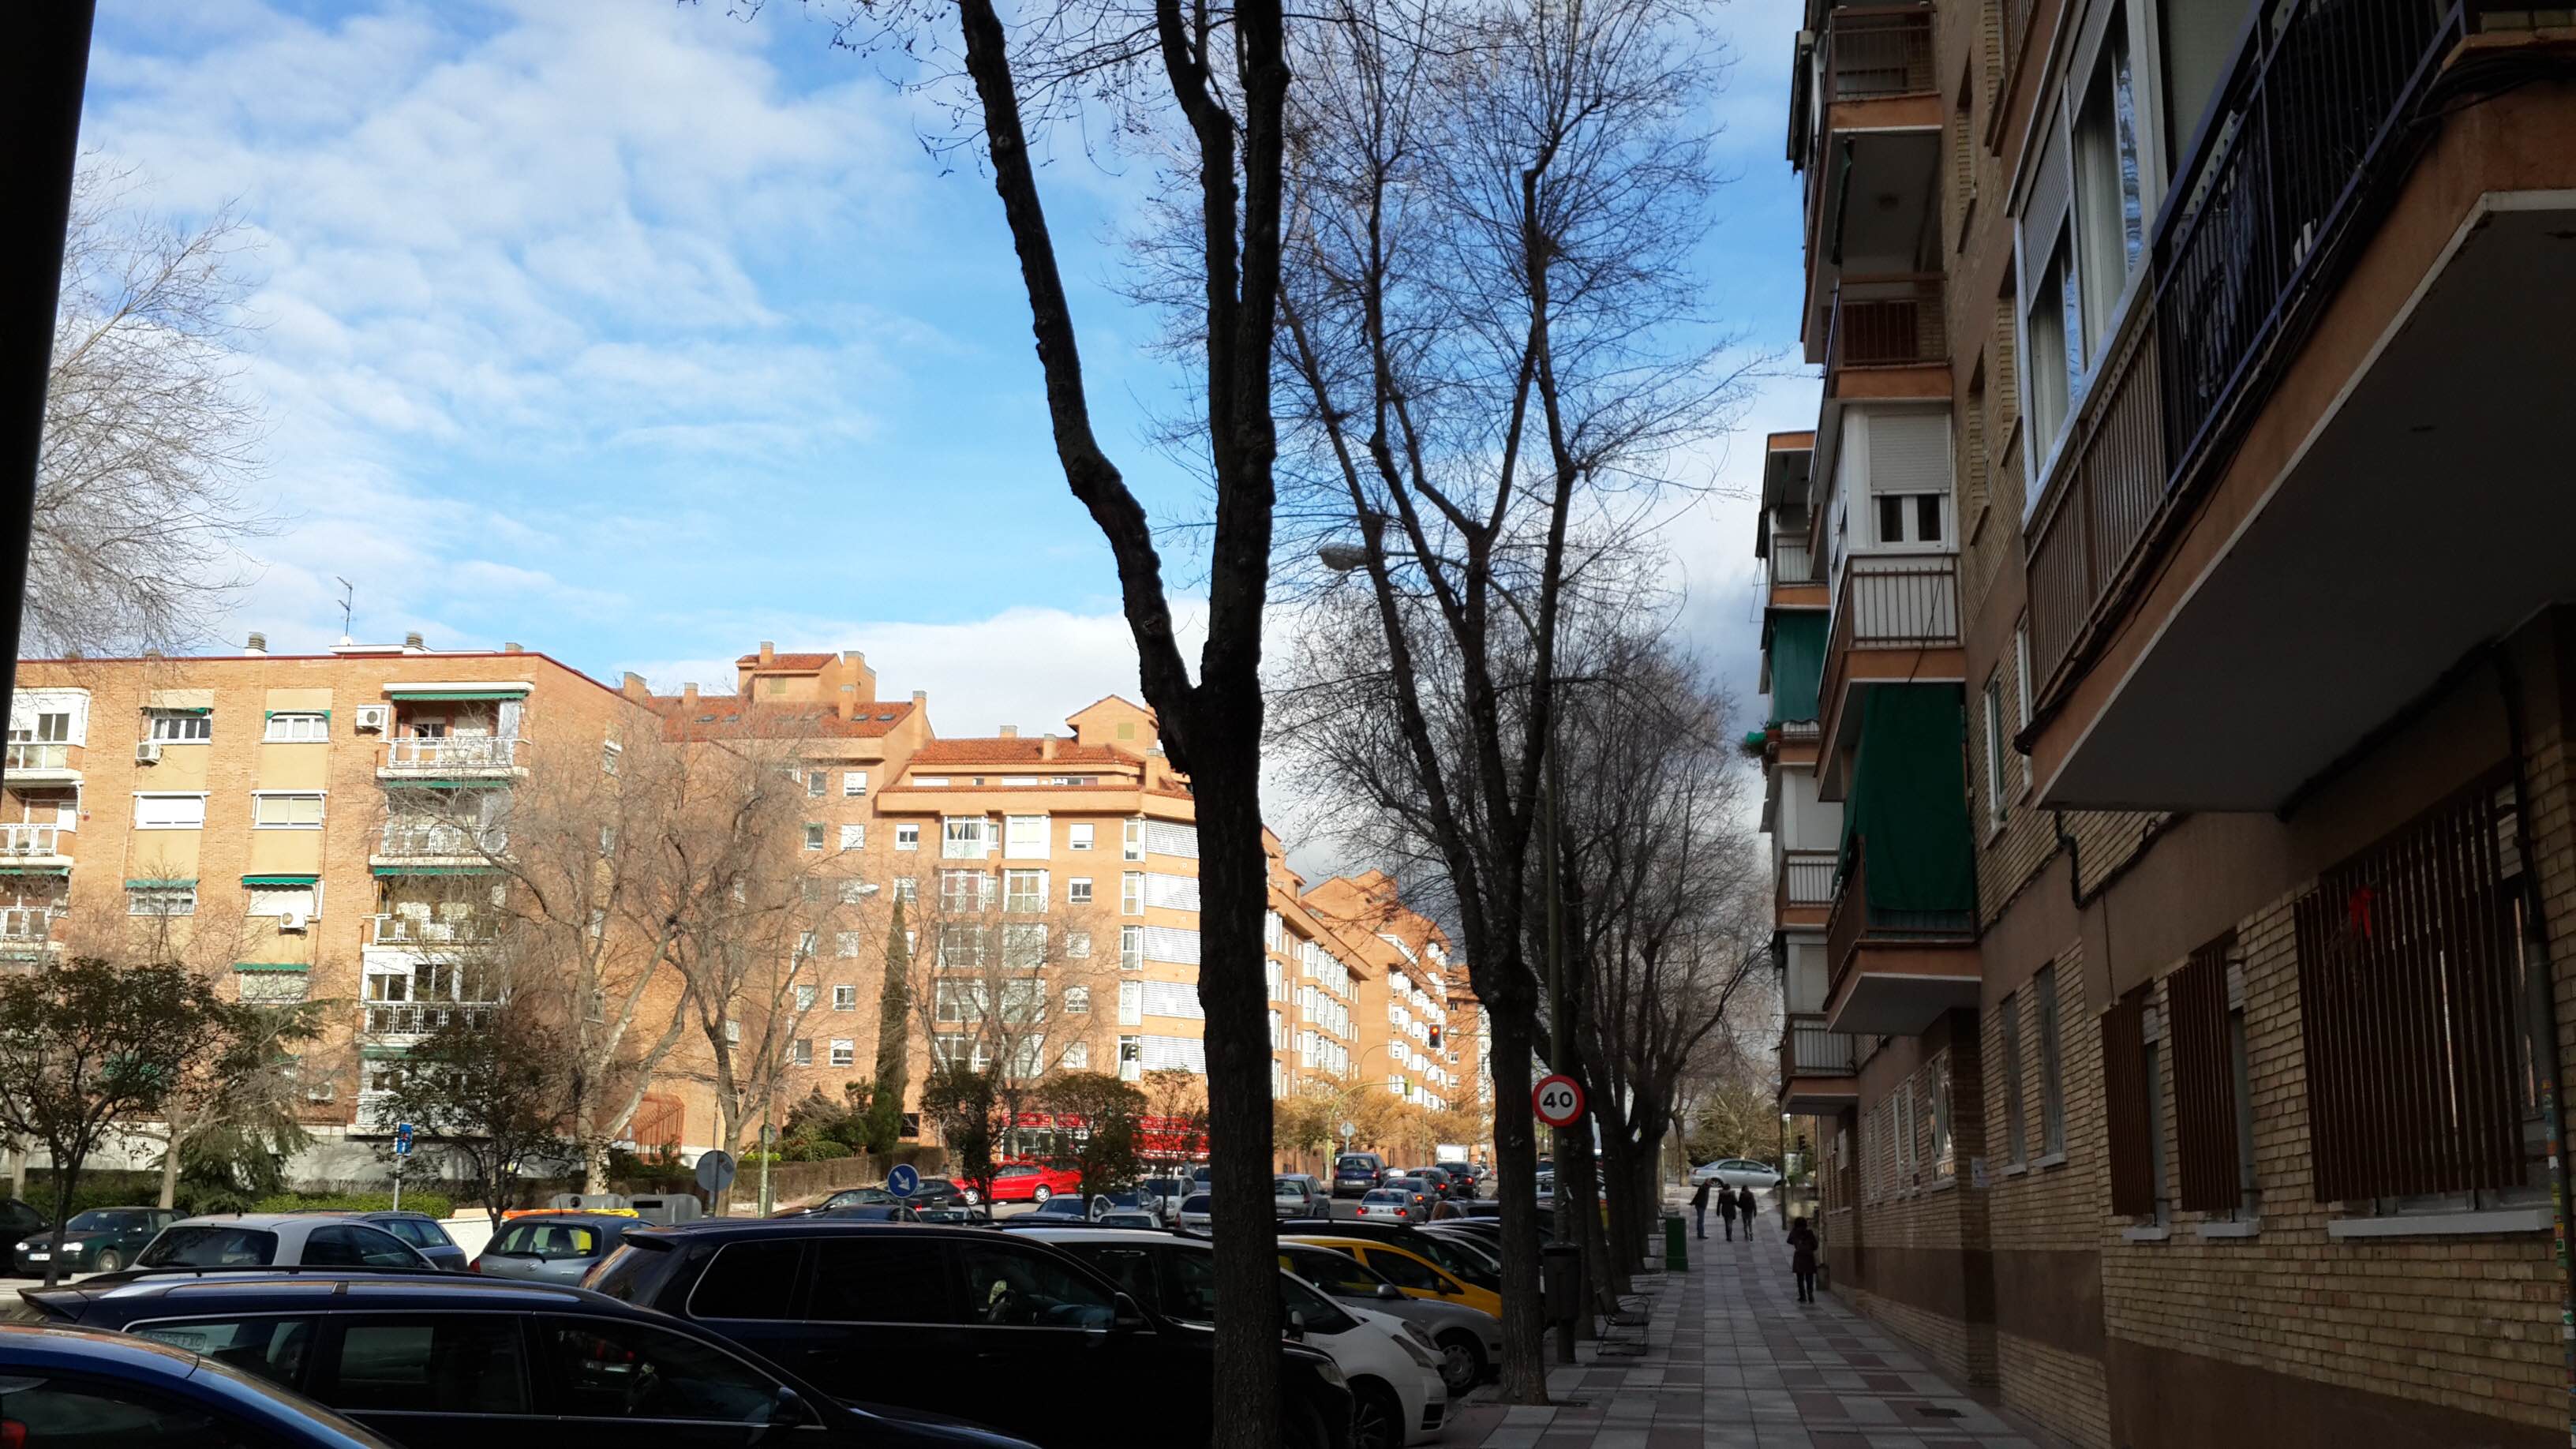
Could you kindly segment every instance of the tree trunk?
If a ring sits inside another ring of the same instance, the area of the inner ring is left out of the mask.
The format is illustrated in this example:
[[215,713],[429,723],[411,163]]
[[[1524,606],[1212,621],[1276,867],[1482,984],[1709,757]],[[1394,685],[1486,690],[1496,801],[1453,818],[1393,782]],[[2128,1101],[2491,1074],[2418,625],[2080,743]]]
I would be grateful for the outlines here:
[[1557,1171],[1568,1192],[1567,1202],[1574,1215],[1573,1239],[1582,1249],[1586,1286],[1592,1290],[1592,1299],[1583,1304],[1576,1326],[1578,1339],[1593,1338],[1592,1314],[1603,1290],[1616,1291],[1612,1285],[1620,1279],[1607,1242],[1603,1222],[1601,1180],[1588,1122],[1578,1122],[1576,1128],[1563,1134],[1565,1149],[1558,1158]]
[[1235,1384],[1235,1395],[1219,1394],[1222,1409],[1212,1442],[1221,1445],[1275,1444],[1282,1416],[1275,1363],[1282,1322],[1271,1177],[1274,1119],[1271,1093],[1264,932],[1270,866],[1262,846],[1255,747],[1246,739],[1218,763],[1207,741],[1195,743],[1193,758],[1203,772],[1195,778],[1201,858],[1203,961],[1197,988],[1204,1012],[1216,1297],[1230,1308],[1216,1317],[1216,1362],[1230,1375],[1251,1364],[1268,1366],[1255,1383]]
[[180,1167],[181,1137],[179,1126],[175,1120],[168,1125],[168,1142],[162,1162],[158,1206],[165,1209],[175,1209],[175,1196]]
[[[1503,1358],[1497,1395],[1506,1403],[1547,1404],[1543,1306],[1540,1293],[1540,1237],[1536,1213],[1536,1128],[1531,1110],[1534,995],[1523,986],[1489,995],[1493,1037],[1491,1069],[1497,1106],[1494,1137],[1501,1224]],[[1527,976],[1518,960],[1507,962],[1494,974],[1507,979]]]

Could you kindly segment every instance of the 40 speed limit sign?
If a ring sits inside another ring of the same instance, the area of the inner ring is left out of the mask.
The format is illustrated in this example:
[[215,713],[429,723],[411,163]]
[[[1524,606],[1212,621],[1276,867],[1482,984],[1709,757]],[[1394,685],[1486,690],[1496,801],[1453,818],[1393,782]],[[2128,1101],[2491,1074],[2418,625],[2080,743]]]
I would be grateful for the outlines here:
[[1560,1074],[1552,1074],[1540,1080],[1534,1087],[1533,1096],[1534,1113],[1540,1121],[1551,1128],[1565,1128],[1574,1125],[1580,1119],[1584,1109],[1584,1097],[1581,1087],[1570,1077]]

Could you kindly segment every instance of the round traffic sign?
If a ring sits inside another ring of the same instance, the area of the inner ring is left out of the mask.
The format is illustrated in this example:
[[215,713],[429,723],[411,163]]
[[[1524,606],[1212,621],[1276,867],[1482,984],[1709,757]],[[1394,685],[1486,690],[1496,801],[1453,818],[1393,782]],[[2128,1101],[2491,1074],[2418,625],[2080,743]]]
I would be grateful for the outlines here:
[[1547,1126],[1560,1129],[1572,1126],[1581,1118],[1584,1108],[1584,1097],[1581,1087],[1571,1078],[1562,1074],[1552,1074],[1538,1081],[1533,1092],[1533,1107],[1537,1118]]
[[720,1192],[729,1187],[736,1177],[736,1162],[732,1155],[721,1150],[710,1150],[700,1155],[695,1165],[695,1180],[702,1189],[711,1193]]
[[900,1199],[912,1197],[919,1191],[920,1177],[917,1169],[908,1164],[898,1164],[887,1173],[886,1189],[889,1194]]

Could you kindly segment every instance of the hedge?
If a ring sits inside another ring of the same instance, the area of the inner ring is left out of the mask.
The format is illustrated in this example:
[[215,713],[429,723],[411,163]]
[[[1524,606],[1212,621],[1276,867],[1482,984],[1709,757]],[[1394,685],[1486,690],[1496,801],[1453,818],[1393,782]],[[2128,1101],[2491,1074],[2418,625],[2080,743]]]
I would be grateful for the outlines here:
[[[384,1211],[394,1208],[391,1192],[378,1193],[326,1194],[279,1194],[260,1200],[249,1210],[266,1213],[306,1211]],[[408,1190],[403,1195],[402,1208],[442,1219],[450,1216],[454,1203],[449,1196],[434,1191]]]

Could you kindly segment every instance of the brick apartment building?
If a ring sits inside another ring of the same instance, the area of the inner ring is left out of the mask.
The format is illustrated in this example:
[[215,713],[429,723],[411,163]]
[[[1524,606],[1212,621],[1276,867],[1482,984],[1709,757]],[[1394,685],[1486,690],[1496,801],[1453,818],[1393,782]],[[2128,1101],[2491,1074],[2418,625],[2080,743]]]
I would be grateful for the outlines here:
[[[268,655],[255,639],[242,656],[22,662],[0,808],[0,956],[77,950],[84,930],[120,929],[134,916],[188,917],[192,931],[222,923],[242,999],[348,1003],[301,1063],[310,1122],[327,1141],[381,1132],[365,1105],[410,1048],[455,1013],[490,1009],[492,991],[459,965],[507,834],[512,793],[548,767],[609,773],[645,737],[699,750],[760,738],[803,787],[799,848],[843,909],[796,946],[791,988],[727,1008],[726,1038],[739,1050],[776,1052],[775,1116],[812,1090],[831,1098],[875,1068],[888,934],[898,900],[935,1001],[906,1044],[916,1095],[934,1057],[974,1054],[960,1019],[989,984],[969,982],[959,921],[989,910],[1032,954],[1002,995],[1043,1015],[1043,1030],[1015,1037],[1016,1072],[1203,1070],[1196,836],[1191,791],[1162,753],[1152,712],[1113,695],[1072,715],[1063,734],[938,737],[923,694],[885,701],[862,654],[755,652],[738,659],[732,693],[656,695],[634,674],[612,689],[539,653],[345,645],[320,656]],[[1392,1060],[1387,1090],[1436,1110],[1457,1091],[1453,1062],[1432,1059],[1449,1018],[1434,975],[1446,952],[1436,927],[1404,910],[1383,873],[1319,888],[1331,903],[1369,903],[1366,933],[1317,909],[1275,837],[1268,945],[1274,1090],[1374,1076]],[[683,1031],[655,1074],[627,1137],[698,1151],[720,1137],[706,1033]],[[638,1033],[657,1036],[681,1008],[678,978],[666,968],[641,1011]]]
[[2071,1442],[2117,1446],[2550,1444],[2568,1425],[2550,1087],[2571,1060],[2576,864],[2564,739],[2576,692],[2576,562],[2560,542],[2575,512],[2547,426],[2576,377],[2576,102],[2562,12],[2411,0],[1943,0],[1901,7],[1810,5],[1797,52],[1788,155],[1806,188],[1806,356],[1825,371],[1816,431],[1772,438],[1756,550],[1766,561],[1767,819],[1778,859],[1783,1105],[1817,1153],[1832,1288]]

